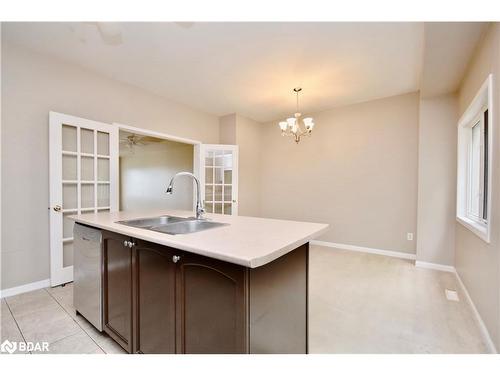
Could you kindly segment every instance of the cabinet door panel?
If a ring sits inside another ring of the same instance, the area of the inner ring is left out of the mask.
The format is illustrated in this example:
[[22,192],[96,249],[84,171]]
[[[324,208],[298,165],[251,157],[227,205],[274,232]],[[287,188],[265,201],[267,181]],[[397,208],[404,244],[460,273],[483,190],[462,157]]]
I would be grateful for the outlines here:
[[167,247],[143,241],[138,241],[135,251],[135,262],[136,306],[135,352],[150,354],[170,354],[175,353],[175,264],[172,260],[173,252]]
[[127,351],[131,352],[132,348],[132,250],[128,247],[124,246],[124,242],[130,238],[114,233],[104,232],[103,237],[103,256],[104,264],[103,275],[104,301],[103,305],[104,309],[104,330]]
[[177,342],[177,352],[184,353],[243,353],[247,351],[245,322],[246,300],[246,279],[247,272],[244,267],[190,254],[183,254],[177,269]]

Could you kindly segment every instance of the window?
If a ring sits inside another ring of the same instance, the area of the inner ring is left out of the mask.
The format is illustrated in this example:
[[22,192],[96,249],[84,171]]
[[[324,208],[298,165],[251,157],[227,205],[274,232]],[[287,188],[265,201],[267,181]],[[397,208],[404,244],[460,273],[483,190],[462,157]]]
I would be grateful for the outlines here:
[[491,118],[492,88],[491,83],[492,79],[490,75],[460,120],[458,126],[458,152],[457,195],[457,220],[484,240],[489,242],[490,226],[489,218],[490,208],[490,198],[489,193],[491,189],[490,173],[491,167]]

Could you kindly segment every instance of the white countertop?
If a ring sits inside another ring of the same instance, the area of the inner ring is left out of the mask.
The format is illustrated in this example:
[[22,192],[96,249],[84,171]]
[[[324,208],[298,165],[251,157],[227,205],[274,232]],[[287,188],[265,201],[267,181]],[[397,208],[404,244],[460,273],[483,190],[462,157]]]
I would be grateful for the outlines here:
[[117,224],[117,221],[161,216],[165,215],[183,217],[193,217],[193,211],[162,210],[131,212],[124,211],[112,213],[108,212],[74,215],[70,218],[80,223],[148,241],[252,268],[264,265],[282,256],[325,232],[329,224],[312,223],[260,218],[253,217],[206,214],[205,217],[214,221],[228,223],[229,225],[189,234],[173,235]]

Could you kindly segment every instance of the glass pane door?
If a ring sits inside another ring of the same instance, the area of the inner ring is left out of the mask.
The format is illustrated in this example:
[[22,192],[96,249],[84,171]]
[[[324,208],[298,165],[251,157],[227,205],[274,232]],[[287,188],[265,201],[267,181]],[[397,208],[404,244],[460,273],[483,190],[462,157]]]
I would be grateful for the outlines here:
[[50,117],[50,189],[51,213],[50,217],[51,243],[51,282],[52,286],[71,281],[73,277],[73,230],[74,222],[68,217],[75,214],[103,212],[116,210],[116,205],[110,198],[116,196],[116,183],[110,171],[112,162],[115,158],[112,145],[117,132],[111,125],[51,112]]
[[237,146],[227,145],[203,145],[202,150],[202,165],[204,169],[201,173],[204,177],[203,185],[204,189],[204,205],[207,213],[213,213],[231,215],[237,215]]

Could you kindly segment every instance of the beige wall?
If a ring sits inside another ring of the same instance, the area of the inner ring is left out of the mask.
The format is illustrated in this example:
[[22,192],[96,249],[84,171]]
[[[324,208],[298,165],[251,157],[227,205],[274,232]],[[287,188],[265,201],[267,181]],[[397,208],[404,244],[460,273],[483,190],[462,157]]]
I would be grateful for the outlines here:
[[492,132],[494,138],[493,142],[492,187],[491,243],[488,244],[460,224],[456,223],[456,268],[479,312],[487,327],[496,347],[500,349],[500,255],[500,144],[499,140],[500,128],[499,114],[500,102],[499,80],[500,70],[500,24],[494,23],[490,28],[475,56],[462,83],[459,93],[459,111],[460,115],[464,112],[489,74],[493,72],[494,102],[494,120]]
[[231,114],[220,118],[220,143],[225,144],[235,144],[239,146],[239,181],[238,185],[239,193],[238,201],[239,199],[238,214],[245,216],[261,216],[260,204],[261,194],[261,162],[262,132],[263,125],[252,120],[236,114]]
[[141,210],[165,208],[170,209],[191,210],[193,206],[193,184],[191,179],[185,178],[176,179],[174,192],[171,196],[165,193],[166,189],[171,178],[177,173],[183,171],[193,171],[193,145],[176,142],[164,141],[160,143],[149,143],[145,145],[134,146],[132,154],[126,146],[120,152],[120,210]]
[[415,241],[407,241],[407,232],[416,232],[418,140],[418,113],[419,97],[417,93],[412,93],[312,114],[317,125],[312,136],[304,139],[297,145],[289,138],[282,138],[276,120],[263,127],[261,158],[261,211],[263,216],[279,218],[322,222],[329,223],[332,227],[320,240],[374,248],[415,253]]
[[418,230],[417,243],[417,261],[427,262],[454,266],[455,240],[456,184],[457,129],[458,115],[457,99],[455,95],[446,95],[420,101],[419,128],[418,196],[417,223]]
[[112,80],[63,62],[2,43],[2,50],[2,185],[2,289],[42,280],[49,278],[49,229],[48,212],[49,192],[48,169],[48,114],[50,110],[105,122],[117,122],[199,140],[208,143],[218,143],[218,118],[169,101],[132,86]]

